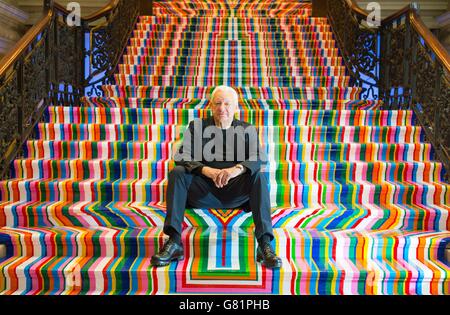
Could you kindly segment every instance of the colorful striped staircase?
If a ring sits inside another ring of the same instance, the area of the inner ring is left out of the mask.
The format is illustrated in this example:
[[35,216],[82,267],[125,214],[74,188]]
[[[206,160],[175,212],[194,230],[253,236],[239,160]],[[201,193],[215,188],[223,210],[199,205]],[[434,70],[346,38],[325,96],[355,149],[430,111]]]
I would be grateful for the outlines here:
[[[443,165],[435,161],[432,148],[410,110],[384,111],[380,102],[360,100],[361,88],[349,86],[349,78],[327,19],[311,17],[311,4],[290,0],[239,1],[169,0],[155,3],[155,15],[140,18],[115,77],[116,85],[103,86],[105,97],[85,97],[82,107],[49,106],[44,121],[37,126],[34,140],[26,142],[24,157],[15,161],[11,167],[11,179],[0,183],[0,243],[6,252],[0,263],[0,294],[122,294],[209,293],[244,294],[450,294],[450,267],[445,258],[445,250],[450,241],[450,186],[443,182]],[[150,258],[166,240],[162,230],[165,214],[164,192],[168,173],[173,166],[172,156],[190,119],[208,116],[208,97],[214,86],[223,84],[235,87],[241,96],[239,118],[257,125],[262,143],[271,160],[265,170],[270,183],[276,251],[283,260],[282,270],[269,270],[256,262],[252,215],[238,209],[187,209],[183,237],[186,259],[161,268],[150,267]]]

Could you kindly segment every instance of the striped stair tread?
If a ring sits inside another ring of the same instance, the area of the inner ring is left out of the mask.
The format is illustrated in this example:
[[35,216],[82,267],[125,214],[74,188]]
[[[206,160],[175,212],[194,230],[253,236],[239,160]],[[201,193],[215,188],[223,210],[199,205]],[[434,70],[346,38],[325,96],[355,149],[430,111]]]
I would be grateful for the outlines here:
[[[294,179],[283,179],[276,185],[269,188],[272,206],[285,206],[289,205],[304,206],[319,204],[334,204],[338,203],[351,204],[364,202],[378,204],[390,203],[409,204],[447,204],[450,200],[450,185],[444,183],[430,182],[398,182],[382,181],[378,183],[363,181],[354,182],[343,179],[332,181],[322,181],[309,178],[304,182]],[[148,179],[98,180],[93,179],[85,180],[41,180],[25,180],[19,179],[0,181],[0,194],[1,200],[16,201],[71,201],[75,202],[84,201],[136,201],[140,202],[148,200],[163,202],[165,198],[164,194],[167,186],[167,178]],[[273,184],[272,180],[268,181]]]
[[299,42],[288,46],[285,39],[268,43],[269,47],[251,47],[257,45],[241,40],[225,39],[219,42],[215,39],[210,39],[194,41],[189,40],[183,41],[177,39],[173,40],[158,39],[154,40],[148,39],[132,39],[131,40],[131,46],[137,49],[145,47],[148,55],[159,55],[161,54],[169,56],[178,55],[193,55],[208,54],[211,59],[216,56],[223,57],[227,52],[231,53],[231,57],[237,55],[247,58],[259,56],[274,57],[293,56],[291,57],[302,56],[309,56],[336,57],[338,50],[335,43],[319,41]]
[[[156,55],[163,54],[164,56],[187,55],[195,56],[209,53],[217,59],[224,58],[225,53],[228,51],[240,56],[245,59],[250,58],[256,58],[259,56],[272,57],[290,57],[294,58],[307,57],[337,57],[339,52],[334,43],[322,44],[318,41],[301,43],[294,47],[285,47],[287,41],[283,40],[270,46],[271,49],[266,48],[262,51],[255,49],[250,49],[245,46],[239,46],[237,40],[224,40],[222,45],[214,44],[215,40],[194,42],[181,42],[177,40],[173,42],[157,40],[156,41],[144,39],[130,39],[132,49],[137,49],[146,48],[146,55]],[[209,54],[209,58],[212,58]]]
[[[246,87],[250,86],[259,87],[268,87],[272,86],[285,87],[299,87],[299,88],[320,86],[325,87],[337,87],[344,88],[349,85],[350,77],[341,76],[339,77],[301,76],[292,76],[278,77],[251,75],[253,74],[244,75],[239,69],[235,69],[236,74],[231,72],[217,76],[195,75],[132,75],[114,74],[114,80],[117,85],[128,85],[169,86],[179,85],[188,86],[209,86],[230,85]],[[237,76],[236,73],[243,74]]]
[[[241,99],[239,101],[239,107],[243,110],[337,110],[381,110],[383,103],[380,101],[348,100],[316,100],[294,99]],[[206,98],[202,99],[186,98],[132,98],[110,97],[83,97],[82,104],[89,107],[110,108],[149,108],[156,109],[160,108],[167,109],[206,109],[210,101]]]
[[[164,236],[160,228],[144,227],[130,227],[126,228],[112,227],[94,227],[90,230],[82,227],[23,227],[19,228],[8,228],[1,232],[8,235],[13,246],[20,250],[21,257],[49,257],[53,256],[60,257],[78,257],[86,253],[88,257],[131,257],[145,257],[150,252],[157,250]],[[368,241],[373,238],[369,253],[376,253],[380,251],[379,246],[388,245],[381,240],[376,240],[377,236],[384,236],[391,240],[406,241],[405,238],[418,238],[428,235],[432,235],[440,241],[434,243],[432,249],[437,250],[441,241],[450,236],[450,232],[429,231],[425,232],[411,231],[401,231],[393,229],[389,231],[359,231],[352,229],[347,229],[340,231],[318,231],[304,232],[294,229],[287,231],[282,228],[276,228],[276,234],[300,234],[309,241],[323,243],[324,256],[333,252],[332,247],[328,248],[326,242],[336,242],[336,237],[359,238],[364,238]],[[221,227],[209,229],[190,227],[189,232],[185,234],[194,233],[198,242],[191,245],[194,252],[199,250],[208,252],[218,245],[228,247],[224,250],[226,255],[225,259],[249,258],[255,259],[255,252],[246,250],[232,251],[229,249],[237,245],[233,243],[233,238],[237,238],[242,242],[245,237],[250,238],[249,227],[239,228],[233,228],[226,232],[222,231]],[[344,255],[341,259],[355,260],[355,253],[349,252],[344,241],[340,249]],[[405,249],[411,248],[417,251],[424,250],[424,243],[415,243],[410,240]],[[289,237],[280,236],[281,238],[277,245],[281,246]],[[222,240],[220,239],[221,233],[230,235]],[[184,235],[183,243],[191,243]],[[319,259],[319,265],[325,263],[325,259]],[[86,241],[78,245],[80,237]],[[107,248],[104,244],[115,245],[111,248]],[[388,253],[384,259],[392,259]],[[296,245],[293,250],[301,250]],[[225,261],[217,261],[218,265]]]
[[[162,2],[154,5],[154,9],[156,9],[159,14],[163,14],[166,12],[175,15],[178,13],[183,16],[184,16],[190,13],[208,13],[212,16],[222,12],[234,15],[239,15],[240,12],[243,16],[256,14],[265,15],[271,15],[271,13],[286,16],[291,14],[296,15],[308,15],[311,13],[311,9],[307,4],[300,2],[285,2],[282,7],[273,5],[273,2],[265,1],[261,2],[247,1],[243,1],[239,3],[233,2],[228,2],[224,3],[218,2],[188,1],[186,2],[178,2],[167,4],[169,3]],[[223,16],[220,13],[219,16]]]
[[[216,56],[213,61],[206,55],[198,56],[183,56],[179,55],[169,56],[148,56],[143,55],[141,56],[137,54],[140,49],[134,49],[132,53],[135,55],[125,55],[123,58],[123,63],[118,66],[131,68],[136,67],[152,67],[156,68],[167,67],[185,67],[188,65],[191,67],[200,67],[205,68],[212,67],[216,68],[226,60],[220,56]],[[338,57],[313,57],[300,56],[300,58],[290,57],[268,57],[260,55],[247,61],[241,67],[246,68],[277,69],[280,71],[287,69],[291,70],[299,68],[306,69],[313,67],[317,67],[324,68],[316,71],[326,72],[325,68],[343,67],[342,59]]]
[[282,26],[270,31],[258,30],[251,30],[245,29],[241,26],[233,25],[224,25],[223,29],[212,29],[215,25],[210,25],[210,30],[205,30],[197,29],[197,25],[188,24],[183,25],[162,25],[163,29],[135,30],[131,33],[131,38],[140,39],[179,39],[185,41],[199,41],[207,39],[216,40],[216,44],[220,44],[224,41],[229,40],[241,40],[244,42],[254,43],[256,41],[258,45],[263,45],[268,48],[270,48],[269,44],[273,41],[281,43],[283,40],[292,45],[306,41],[315,41],[334,42],[333,34],[331,30],[318,32],[304,31],[297,29],[290,31]]
[[290,25],[286,23],[279,22],[275,24],[272,24],[267,21],[259,21],[255,19],[251,21],[243,19],[233,20],[229,19],[215,20],[216,21],[211,20],[207,23],[201,23],[194,19],[180,22],[180,23],[164,21],[160,21],[155,24],[137,23],[135,29],[132,34],[134,36],[151,32],[166,32],[163,34],[169,34],[172,32],[180,31],[181,26],[185,32],[197,32],[201,33],[216,32],[221,32],[228,31],[233,28],[242,33],[246,32],[258,34],[263,33],[270,33],[284,31],[287,35],[294,34],[299,34],[307,33],[322,34],[332,32],[331,25],[327,24],[317,25]]
[[174,46],[177,48],[203,49],[212,45],[216,49],[230,46],[243,51],[265,48],[264,51],[267,53],[291,49],[319,48],[326,49],[336,48],[336,44],[332,33],[325,33],[318,35],[311,33],[286,34],[282,32],[276,33],[260,33],[256,34],[252,33],[218,32],[199,33],[195,32],[186,32],[182,29],[180,29],[181,34],[176,34],[169,36],[162,32],[153,32],[137,34],[129,39],[132,46],[141,46],[144,42],[146,47],[153,48],[160,47],[167,48]]
[[[148,49],[141,49],[127,48],[127,54],[122,57],[122,62],[124,63],[118,66],[124,67],[125,65],[132,66],[143,65],[141,66],[164,67],[193,67],[203,65],[203,67],[207,67],[206,61],[209,60],[208,56],[160,56],[156,57],[147,55],[140,55],[140,52],[149,51]],[[285,64],[278,59],[279,63],[274,63],[275,58],[268,59],[264,57],[241,66],[252,67],[260,66],[263,69],[281,69],[278,71],[284,71],[284,69],[293,69],[311,67],[334,67],[343,65],[342,57],[307,57],[297,60],[289,59]]]
[[[233,18],[254,17],[258,18],[263,17],[270,16],[272,17],[281,15],[279,9],[269,10],[259,10],[257,11],[253,10],[249,11],[248,9],[237,10],[231,15],[226,8],[213,10],[209,9],[190,10],[182,10],[178,11],[161,9],[156,7],[157,8],[153,8],[153,14],[160,15],[176,15],[193,18],[200,16],[205,16],[212,17],[217,16]],[[305,20],[308,19],[306,16],[310,11],[306,11],[302,9],[298,10],[293,10],[287,14],[285,11],[282,13],[288,16],[305,16]]]
[[200,16],[206,16],[237,17],[253,17],[276,16],[282,15],[285,16],[306,16],[312,12],[308,9],[300,8],[283,9],[280,13],[280,9],[276,9],[264,8],[254,9],[253,7],[239,8],[234,9],[233,15],[229,12],[229,8],[225,7],[207,8],[199,8],[193,9],[192,7],[188,7],[179,7],[178,9],[154,7],[153,10],[153,14],[160,15],[164,15],[166,14],[193,17]]
[[[261,143],[268,142],[283,142],[294,143],[317,142],[340,142],[347,143],[352,142],[363,143],[372,142],[395,143],[411,143],[424,142],[424,133],[421,127],[415,126],[304,126],[259,126],[258,132]],[[115,141],[173,141],[181,138],[187,126],[173,125],[149,125],[127,124],[65,124],[39,123],[35,129],[37,138],[44,140],[85,140],[98,141],[102,140]]]
[[[360,99],[361,88],[356,87],[338,88],[332,87],[328,88],[322,87],[236,87],[239,97],[246,99],[296,99],[319,100],[347,100],[347,101]],[[215,87],[210,87],[204,86],[200,87],[192,86],[131,86],[103,85],[102,89],[106,97],[126,97],[149,98],[208,98]]]
[[[388,203],[379,205],[366,203],[349,205],[339,204],[318,204],[299,207],[292,206],[280,207],[272,206],[272,225],[276,228],[291,228],[309,230],[319,230],[323,231],[344,229],[371,230],[375,231],[397,229],[416,231],[447,230],[450,224],[449,206],[442,204],[413,204],[409,205]],[[7,226],[24,227],[44,227],[61,226],[72,227],[163,227],[166,214],[165,209],[165,203],[146,202],[104,201],[83,201],[74,203],[69,201],[21,201],[0,202],[0,223]],[[186,208],[183,226],[191,227],[224,228],[233,226],[242,228],[253,227],[253,221],[250,214],[240,208],[232,209],[200,209]]]
[[328,25],[328,22],[326,18],[314,17],[291,16],[273,17],[268,16],[252,17],[232,17],[210,16],[186,16],[164,15],[159,15],[155,14],[154,16],[140,16],[138,22],[138,23],[150,25],[165,24],[172,24],[193,23],[198,24],[219,23],[226,20],[234,22],[249,23],[276,25],[282,24],[291,25],[305,25],[309,26]]
[[[270,145],[277,154],[277,161],[288,161],[293,160],[307,162],[315,161],[354,162],[364,161],[369,162],[383,161],[400,162],[428,162],[434,159],[434,149],[430,143],[333,143],[311,142],[309,143],[275,143]],[[171,148],[175,142],[170,141],[162,142],[158,140],[153,142],[125,141],[60,141],[30,140],[24,146],[24,157],[31,159],[82,159],[86,160],[95,159],[142,159],[165,160],[170,158],[172,153]],[[264,148],[268,146],[263,144]]]
[[282,30],[288,33],[302,32],[317,33],[332,32],[331,25],[324,20],[322,24],[313,25],[303,24],[294,24],[288,21],[279,19],[275,20],[253,18],[249,19],[243,18],[229,18],[203,17],[184,19],[177,21],[165,19],[160,17],[156,17],[157,22],[147,23],[138,22],[135,27],[134,32],[165,31],[169,34],[178,30],[181,25],[187,31],[207,32],[212,31],[229,31],[233,29],[240,32],[245,31],[260,33],[275,32]]
[[[247,59],[270,60],[271,64],[279,63],[280,65],[285,64],[291,64],[294,62],[300,62],[307,58],[339,58],[339,53],[338,48],[317,48],[311,47],[309,48],[298,48],[294,50],[278,49],[276,51],[256,53],[256,49],[252,51],[244,51],[245,55],[241,50],[241,55],[247,56]],[[155,48],[148,47],[142,46],[129,46],[126,51],[127,55],[144,56],[154,56]],[[200,55],[194,53],[189,56],[179,56],[176,51],[172,52],[172,55],[166,55],[164,50],[159,50],[165,53],[154,58],[184,58],[188,57],[200,59],[213,59],[206,54]],[[224,53],[225,47],[223,47],[222,51],[215,52],[214,59],[217,62],[224,62],[225,60]],[[235,53],[238,50],[233,49]],[[211,49],[210,47],[204,50]],[[167,49],[170,53],[170,49]],[[230,50],[228,46],[228,51]]]
[[[327,126],[392,126],[415,125],[415,119],[413,111],[409,110],[267,110],[248,109],[239,110],[235,117],[248,122],[256,126],[285,125],[295,125],[300,126],[313,125],[318,126],[322,125]],[[76,107],[50,106],[45,111],[45,121],[49,123],[88,123],[125,124],[186,125],[195,118],[205,118],[212,115],[211,109],[183,109],[143,108]]]
[[[263,81],[268,78],[264,78],[258,77],[269,75],[274,77],[271,79],[285,79],[285,77],[299,77],[303,76],[307,78],[310,76],[334,76],[329,79],[340,80],[342,76],[346,76],[346,69],[342,66],[313,66],[291,67],[267,67],[256,64],[249,64],[232,68],[240,73],[240,78],[248,80],[250,78]],[[224,77],[223,71],[225,66],[218,64],[211,64],[207,66],[198,66],[186,65],[182,66],[172,65],[141,65],[119,64],[119,74],[122,75],[126,74],[131,76],[144,75],[152,75],[156,77],[163,75],[191,75],[206,76],[209,74],[215,74],[215,77]],[[232,72],[227,74],[228,77],[233,76]]]
[[140,16],[137,24],[151,25],[170,24],[181,24],[190,23],[202,25],[212,23],[222,23],[225,21],[229,21],[229,23],[261,24],[274,25],[293,25],[315,27],[315,26],[328,25],[327,19],[318,17],[287,16],[275,17],[266,16],[258,17],[234,17],[206,16],[197,16],[193,17],[186,16],[164,15],[155,15],[151,16]]
[[[1,274],[11,275],[10,281],[0,282],[0,291],[8,293],[33,294],[119,294],[212,293],[228,293],[233,287],[233,293],[288,294],[449,294],[449,268],[437,259],[449,236],[449,232],[362,232],[346,231],[325,233],[278,229],[274,231],[277,241],[276,247],[286,267],[281,271],[272,271],[260,266],[255,260],[255,246],[249,230],[230,231],[224,235],[218,235],[217,231],[189,229],[183,233],[184,249],[190,256],[183,261],[158,270],[150,268],[150,256],[162,243],[161,229],[116,229],[13,229],[5,231],[12,240],[55,239],[67,242],[63,249],[55,248],[54,244],[44,247],[22,244],[24,254],[12,259],[5,259],[0,264]],[[87,244],[80,248],[80,242],[70,240],[83,238]],[[222,259],[216,258],[219,251],[226,254]],[[115,250],[107,250],[108,243]],[[234,241],[223,242],[223,237]],[[215,279],[214,288],[209,282]],[[336,285],[327,285],[332,280]],[[52,254],[60,252],[62,256]]]
[[[269,162],[269,166],[264,170],[270,178],[274,178],[278,181],[291,180],[303,182],[314,181],[326,182],[331,181],[352,181],[356,182],[367,181],[378,183],[385,181],[394,182],[441,182],[443,178],[443,171],[442,164],[437,162],[351,162],[302,162],[294,159],[284,162],[277,159]],[[99,179],[113,180],[122,179],[148,179],[167,178],[170,170],[175,166],[174,161],[162,159],[158,161],[144,160],[106,160],[102,159],[90,160],[75,159],[67,160],[44,160],[18,159],[13,162],[12,172],[13,178],[20,179],[72,179],[76,180]]]
[[176,38],[172,39],[164,38],[130,38],[131,47],[141,48],[145,47],[150,55],[162,53],[165,55],[174,55],[179,51],[184,54],[189,54],[194,55],[208,52],[213,55],[223,56],[227,51],[232,50],[232,53],[238,53],[244,56],[251,56],[257,54],[274,57],[278,56],[293,55],[298,55],[304,52],[315,53],[328,52],[328,55],[336,56],[337,47],[335,41],[318,39],[308,40],[303,40],[284,38],[269,40],[262,40],[266,44],[260,44],[258,39],[243,39],[238,38],[234,39],[225,37],[220,39],[215,38],[211,35],[204,38],[192,39],[184,39]]
[[219,16],[223,17],[250,16],[306,16],[311,16],[311,8],[303,3],[287,3],[281,8],[277,5],[275,8],[272,3],[267,2],[259,3],[242,3],[236,4],[231,8],[230,3],[224,4],[219,2],[217,5],[210,3],[207,4],[199,2],[189,2],[180,4],[180,3],[167,5],[164,2],[153,7],[157,15],[161,15],[168,14],[177,16]]

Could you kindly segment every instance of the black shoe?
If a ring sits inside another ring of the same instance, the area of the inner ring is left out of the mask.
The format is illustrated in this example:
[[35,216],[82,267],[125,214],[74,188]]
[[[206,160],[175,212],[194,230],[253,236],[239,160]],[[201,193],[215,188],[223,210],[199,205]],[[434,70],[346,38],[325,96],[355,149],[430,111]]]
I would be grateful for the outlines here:
[[276,255],[270,244],[271,243],[264,243],[260,245],[259,245],[257,249],[257,262],[261,262],[265,267],[270,268],[280,268],[282,265],[282,260],[278,257]]
[[169,238],[169,239],[160,250],[158,254],[152,256],[151,260],[151,264],[154,266],[164,266],[169,265],[171,261],[176,260],[183,260],[184,258],[184,251],[182,246],[176,243],[176,242]]

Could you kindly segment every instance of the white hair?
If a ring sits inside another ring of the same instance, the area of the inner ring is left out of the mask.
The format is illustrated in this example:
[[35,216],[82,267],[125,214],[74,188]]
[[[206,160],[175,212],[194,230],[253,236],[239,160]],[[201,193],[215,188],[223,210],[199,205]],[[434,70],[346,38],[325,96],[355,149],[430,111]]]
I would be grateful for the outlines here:
[[217,86],[214,90],[211,95],[211,101],[214,100],[215,95],[219,92],[223,92],[229,94],[231,94],[236,104],[238,104],[239,100],[239,97],[237,91],[231,87],[222,85],[223,86]]

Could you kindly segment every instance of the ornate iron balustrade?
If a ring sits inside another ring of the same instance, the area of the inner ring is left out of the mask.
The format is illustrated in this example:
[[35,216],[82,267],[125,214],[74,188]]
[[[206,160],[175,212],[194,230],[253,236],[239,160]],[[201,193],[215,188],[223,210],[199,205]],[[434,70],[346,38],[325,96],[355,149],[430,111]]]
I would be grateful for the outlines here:
[[112,75],[117,67],[139,14],[151,14],[152,0],[113,0],[100,11],[88,17],[81,18],[81,26],[70,26],[66,23],[69,11],[50,0],[44,0],[44,17],[34,26],[27,33],[10,53],[0,61],[0,179],[8,176],[10,162],[19,155],[23,144],[31,135],[36,125],[41,119],[46,108],[50,105],[78,106],[82,95],[100,95],[99,85],[111,83]]
[[126,46],[131,33],[135,27],[136,20],[139,14],[139,5],[141,1],[137,0],[128,0],[126,1],[121,1],[109,14],[105,15],[97,26],[89,27],[88,22],[85,23],[84,28],[89,30],[90,45],[86,51],[86,55],[89,59],[88,68],[85,84],[88,96],[102,96],[103,93],[100,88],[101,85],[113,83],[113,75]]
[[431,142],[435,150],[437,159],[441,161],[446,169],[445,181],[450,182],[450,58],[448,53],[423,23],[419,16],[415,5],[410,5],[382,21],[379,28],[368,28],[364,23],[368,18],[368,14],[356,5],[353,0],[328,0],[327,7],[328,17],[346,65],[354,84],[363,88],[363,98],[371,96],[384,102],[383,109],[412,109],[425,132],[427,141]]
[[377,30],[370,28],[363,23],[367,18],[367,14],[360,10],[355,10],[351,3],[345,0],[328,0],[327,5],[327,9],[329,21],[334,31],[335,37],[351,79],[350,84],[356,86],[363,88],[362,98],[367,99],[371,98],[376,99],[380,96],[378,95],[379,75],[379,42]]
[[427,140],[433,144],[437,157],[445,166],[447,172],[446,177],[448,183],[450,179],[450,58],[447,52],[423,23],[418,14],[416,6],[411,5],[383,21],[380,31],[382,40],[381,47],[381,60],[380,89],[386,109],[412,109],[425,132]]

